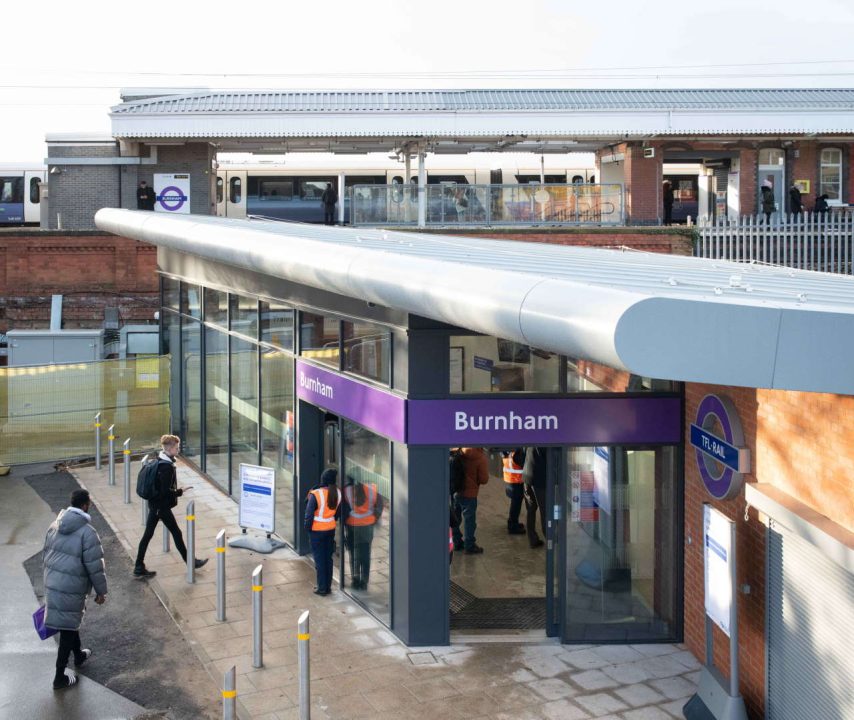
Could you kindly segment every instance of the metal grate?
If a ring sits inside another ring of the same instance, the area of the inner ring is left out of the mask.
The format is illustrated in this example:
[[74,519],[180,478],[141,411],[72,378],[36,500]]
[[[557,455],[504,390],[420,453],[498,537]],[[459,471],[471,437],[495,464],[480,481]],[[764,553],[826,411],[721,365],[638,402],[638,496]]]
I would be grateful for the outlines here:
[[476,629],[515,630],[542,629],[546,627],[546,603],[544,598],[478,598],[453,582],[450,582],[450,630],[471,630]]

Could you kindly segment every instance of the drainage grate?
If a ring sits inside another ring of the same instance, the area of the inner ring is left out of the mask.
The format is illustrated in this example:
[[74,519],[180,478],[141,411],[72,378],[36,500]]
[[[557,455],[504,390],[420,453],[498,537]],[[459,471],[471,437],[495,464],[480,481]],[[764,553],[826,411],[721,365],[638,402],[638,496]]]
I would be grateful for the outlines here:
[[544,629],[546,625],[546,603],[544,598],[478,598],[451,581],[450,588],[450,630],[469,630],[478,629],[513,630]]

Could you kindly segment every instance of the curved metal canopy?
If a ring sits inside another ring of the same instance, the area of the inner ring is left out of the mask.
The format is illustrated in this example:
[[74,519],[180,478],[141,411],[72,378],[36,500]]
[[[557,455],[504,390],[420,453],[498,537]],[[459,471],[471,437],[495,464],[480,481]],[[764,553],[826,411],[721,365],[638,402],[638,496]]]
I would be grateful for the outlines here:
[[228,219],[193,215],[182,217],[104,208],[94,218],[99,229],[212,260],[251,270],[563,354],[585,358],[647,377],[728,385],[854,394],[854,277],[670,255],[367,229],[333,228],[287,223]]

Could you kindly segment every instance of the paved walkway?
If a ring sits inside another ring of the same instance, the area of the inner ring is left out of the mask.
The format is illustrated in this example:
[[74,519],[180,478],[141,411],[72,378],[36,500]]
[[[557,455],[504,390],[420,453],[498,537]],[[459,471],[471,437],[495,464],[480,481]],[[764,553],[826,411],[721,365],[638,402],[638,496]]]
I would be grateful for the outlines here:
[[[240,717],[245,720],[296,720],[298,716],[296,629],[300,612],[311,610],[312,718],[394,720],[407,717],[515,720],[670,720],[683,717],[680,710],[697,685],[699,664],[682,645],[564,646],[551,642],[524,644],[487,642],[428,648],[406,648],[391,633],[339,590],[324,599],[313,594],[314,572],[310,564],[287,549],[267,556],[230,548],[227,553],[227,621],[219,624],[215,618],[215,534],[224,527],[229,538],[238,533],[236,504],[186,466],[179,465],[179,485],[194,485],[183,500],[195,499],[197,557],[211,557],[211,562],[196,574],[196,584],[186,584],[184,566],[176,552],[163,553],[159,528],[145,562],[159,574],[151,583],[206,667],[219,683],[225,670],[236,665]],[[132,556],[142,531],[141,510],[138,498],[124,505],[120,463],[117,486],[108,487],[105,472],[85,467],[74,471]],[[251,571],[260,562],[264,568],[264,669],[252,669]],[[175,513],[183,528],[186,502],[182,502]]]

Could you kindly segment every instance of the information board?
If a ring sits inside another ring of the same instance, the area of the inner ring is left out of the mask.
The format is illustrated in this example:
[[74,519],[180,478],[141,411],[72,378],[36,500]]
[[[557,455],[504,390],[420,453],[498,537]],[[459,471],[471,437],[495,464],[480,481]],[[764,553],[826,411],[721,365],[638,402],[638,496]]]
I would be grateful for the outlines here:
[[240,492],[239,515],[239,525],[243,528],[251,528],[261,530],[267,533],[272,533],[275,529],[275,470],[271,468],[251,465],[241,463],[239,469]]
[[705,503],[704,508],[704,564],[705,586],[705,611],[710,620],[715,624],[729,637],[731,633],[731,612],[733,600],[733,592],[731,568],[732,559],[732,522],[724,515]]

